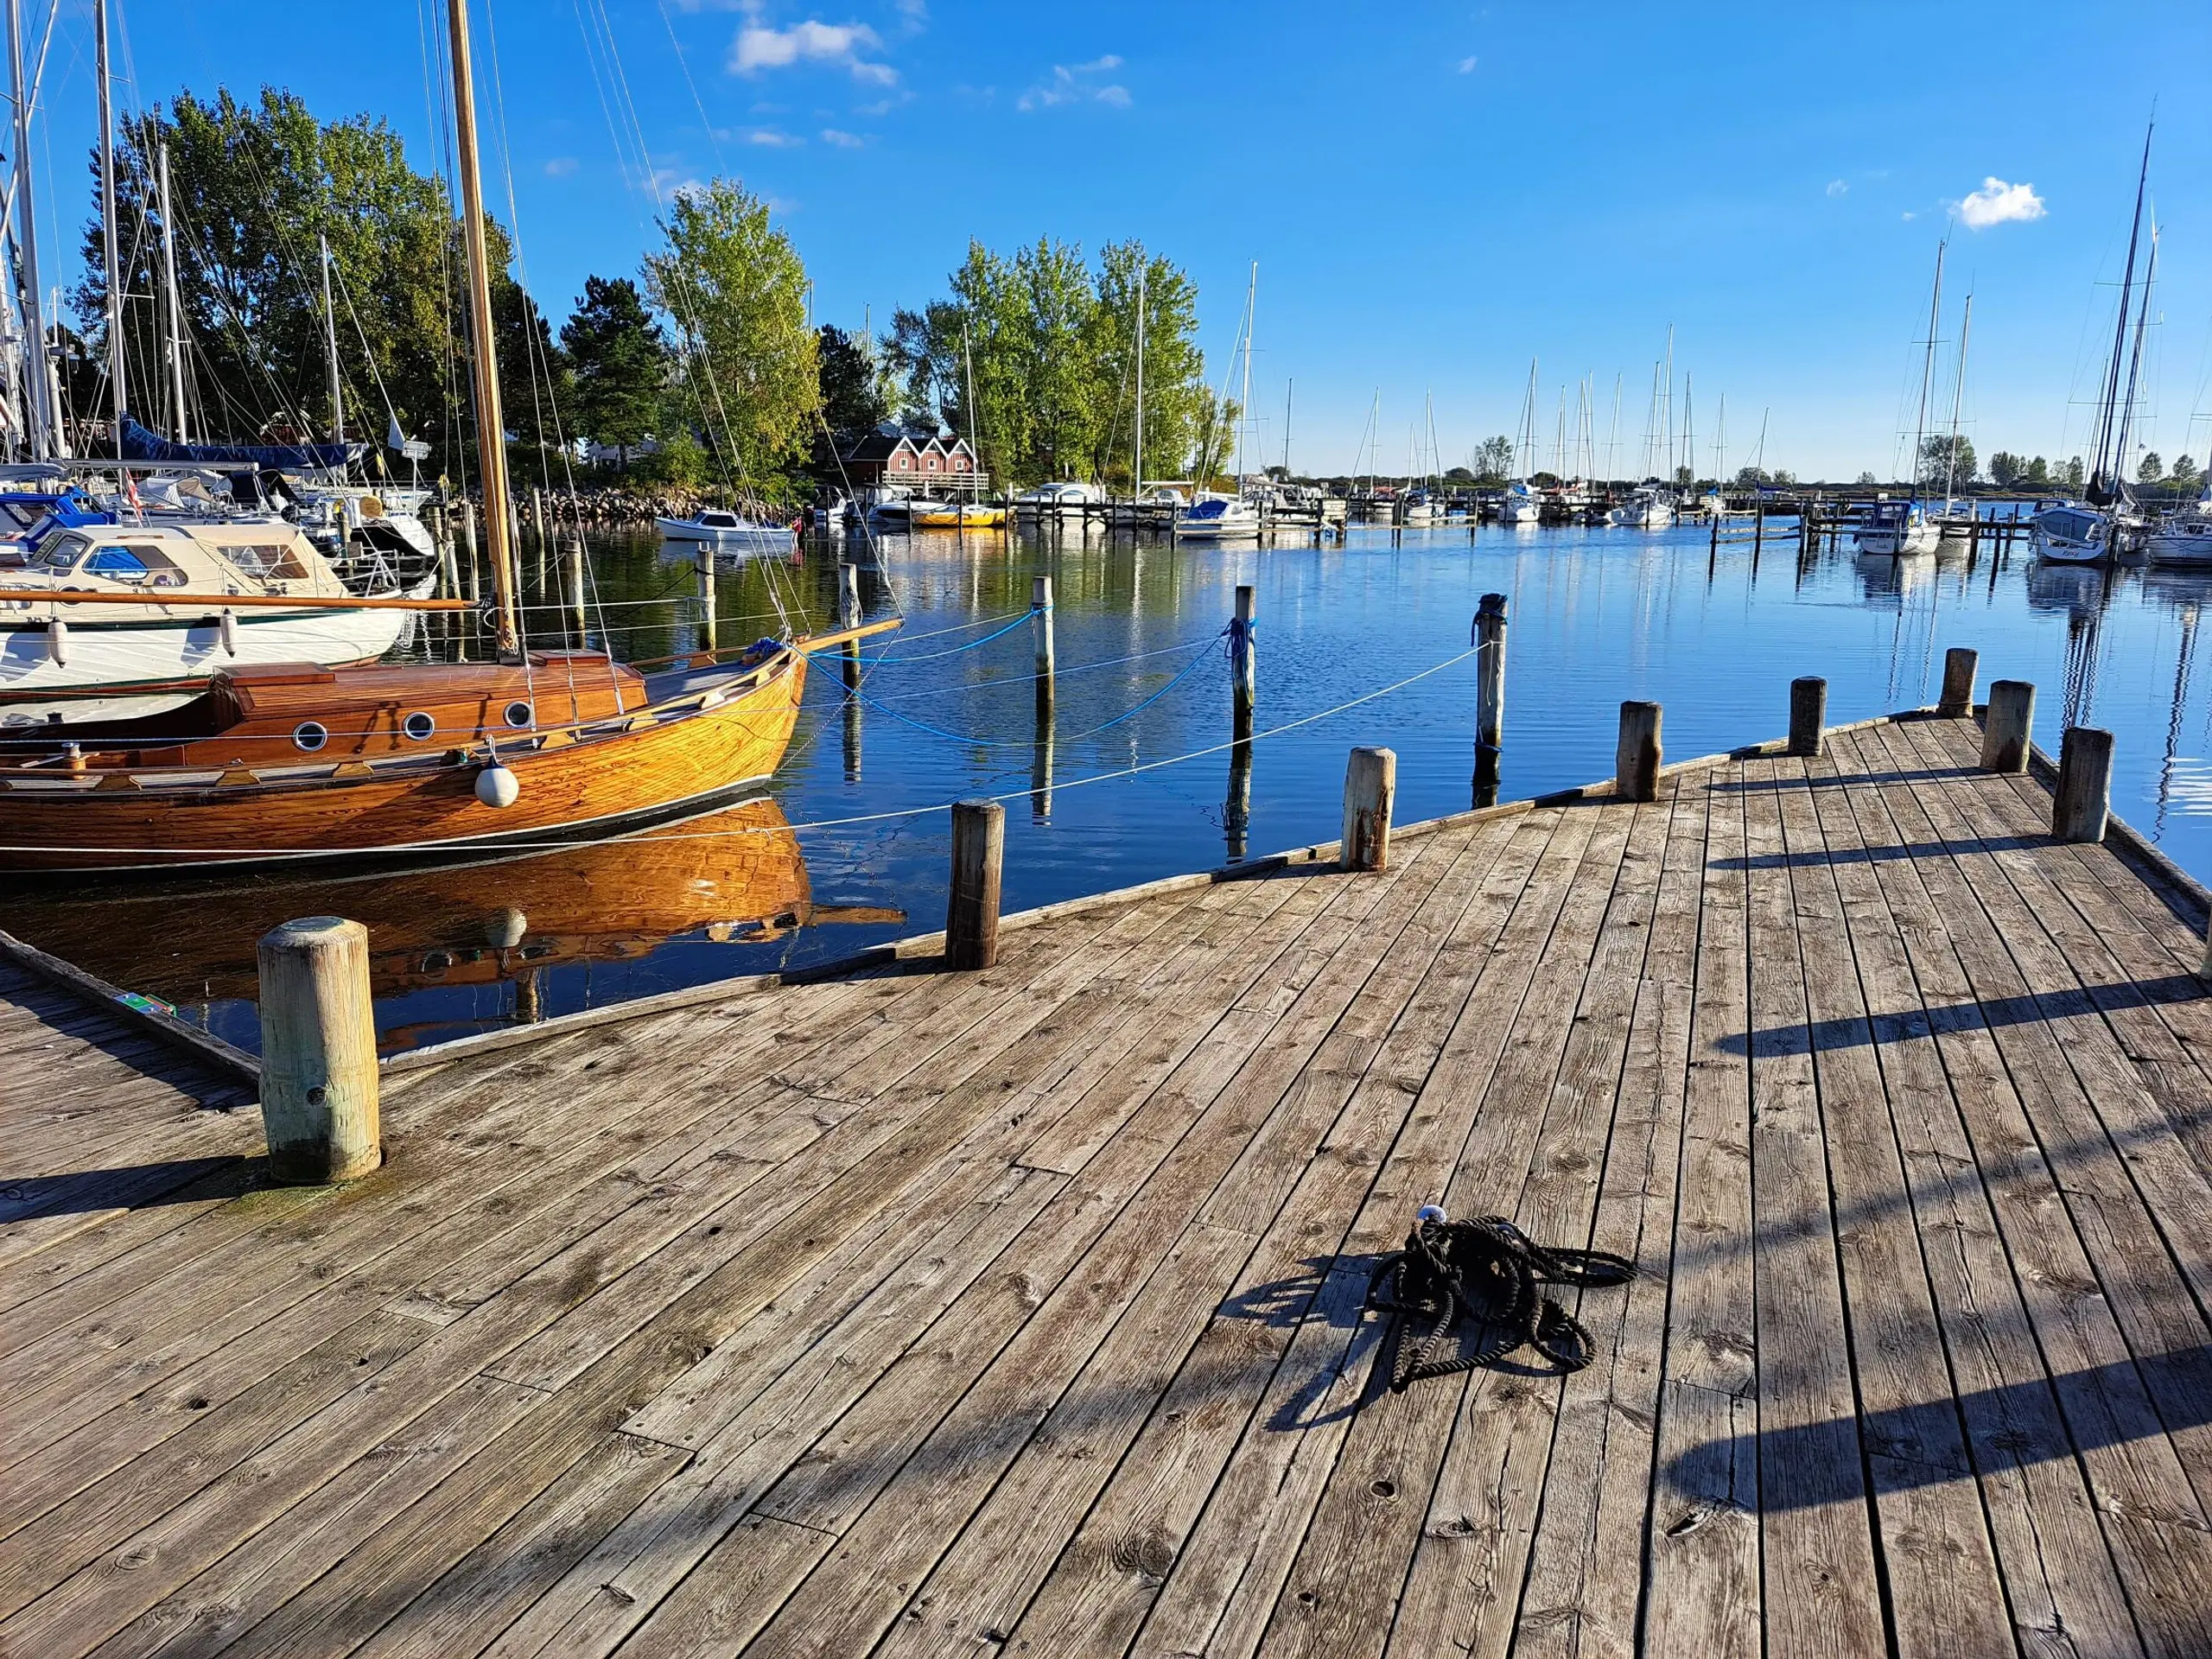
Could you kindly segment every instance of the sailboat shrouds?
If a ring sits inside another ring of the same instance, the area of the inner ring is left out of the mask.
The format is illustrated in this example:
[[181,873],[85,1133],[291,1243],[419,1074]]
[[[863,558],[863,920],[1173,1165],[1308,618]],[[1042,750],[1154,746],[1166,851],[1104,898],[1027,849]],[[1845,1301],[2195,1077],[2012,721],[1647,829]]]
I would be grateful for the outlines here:
[[[2157,262],[2158,229],[2152,226],[2149,261],[2139,285],[2135,278],[2145,211],[2152,132],[2146,130],[2111,352],[2104,370],[2092,436],[2086,502],[2062,501],[2039,510],[2031,522],[2031,541],[2037,556],[2047,561],[2079,563],[2104,563],[2144,549],[2145,526],[2126,479],[2137,375],[2140,368]],[[2129,348],[2131,313],[2135,321],[2133,355]]]
[[896,627],[895,619],[813,639],[766,639],[736,652],[675,663],[658,683],[602,652],[530,652],[518,633],[504,453],[475,137],[466,0],[449,2],[479,452],[501,661],[478,664],[342,665],[236,663],[214,673],[204,692],[149,719],[33,733],[0,749],[0,852],[18,872],[143,871],[450,855],[477,850],[597,838],[704,811],[756,788],[781,765],[805,683],[806,651]]

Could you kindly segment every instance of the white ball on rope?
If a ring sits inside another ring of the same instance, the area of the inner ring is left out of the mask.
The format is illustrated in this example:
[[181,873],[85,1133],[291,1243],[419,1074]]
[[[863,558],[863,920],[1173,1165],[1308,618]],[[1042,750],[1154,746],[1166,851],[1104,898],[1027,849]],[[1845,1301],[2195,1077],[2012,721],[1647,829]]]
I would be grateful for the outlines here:
[[494,764],[480,770],[474,782],[474,793],[480,803],[493,809],[504,809],[512,805],[519,796],[519,783],[514,773],[503,765]]

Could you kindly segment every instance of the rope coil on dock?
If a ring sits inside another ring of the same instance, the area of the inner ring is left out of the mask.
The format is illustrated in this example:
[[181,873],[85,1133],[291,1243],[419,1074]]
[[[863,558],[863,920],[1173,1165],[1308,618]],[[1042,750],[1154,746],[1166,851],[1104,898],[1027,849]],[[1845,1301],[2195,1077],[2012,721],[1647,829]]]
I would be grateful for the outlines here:
[[[1541,1282],[1594,1287],[1624,1284],[1637,1275],[1635,1263],[1605,1251],[1538,1246],[1504,1217],[1492,1216],[1453,1224],[1435,1206],[1425,1206],[1402,1249],[1383,1256],[1371,1275],[1364,1306],[1392,1317],[1387,1336],[1392,1393],[1402,1392],[1414,1381],[1471,1371],[1530,1345],[1563,1375],[1586,1368],[1593,1357],[1592,1339],[1580,1320],[1536,1288]],[[1464,1323],[1480,1335],[1473,1350],[1446,1357]],[[1385,1281],[1390,1281],[1389,1300],[1377,1299]]]

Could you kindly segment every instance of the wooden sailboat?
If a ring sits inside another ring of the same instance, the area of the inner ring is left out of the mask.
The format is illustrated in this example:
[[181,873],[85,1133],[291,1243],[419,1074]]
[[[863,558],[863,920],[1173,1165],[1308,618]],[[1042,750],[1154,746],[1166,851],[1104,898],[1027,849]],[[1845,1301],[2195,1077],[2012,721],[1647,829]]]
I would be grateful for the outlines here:
[[513,553],[474,129],[466,0],[449,0],[484,518],[492,556],[500,662],[471,664],[234,668],[216,675],[207,692],[155,721],[33,738],[0,754],[0,855],[16,871],[157,870],[315,861],[434,857],[473,850],[607,836],[725,804],[763,783],[782,761],[804,690],[807,645],[830,645],[897,625],[884,622],[809,641],[764,641],[659,695],[638,672],[601,653],[528,653],[520,645],[512,565]]

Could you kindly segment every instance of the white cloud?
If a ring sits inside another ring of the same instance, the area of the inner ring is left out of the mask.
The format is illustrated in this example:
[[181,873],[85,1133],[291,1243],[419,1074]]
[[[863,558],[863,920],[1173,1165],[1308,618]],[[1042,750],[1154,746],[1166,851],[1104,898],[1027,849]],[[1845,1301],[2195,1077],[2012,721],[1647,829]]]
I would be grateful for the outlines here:
[[749,130],[743,135],[746,143],[757,146],[772,148],[786,148],[798,146],[804,143],[803,138],[771,128],[761,128]]
[[817,63],[845,68],[858,80],[887,86],[896,82],[897,72],[887,64],[866,60],[861,54],[879,49],[882,42],[874,29],[862,23],[830,24],[810,19],[781,29],[763,25],[755,15],[740,30],[728,57],[730,72],[748,76],[763,70],[782,68],[803,63]]
[[1830,181],[1825,188],[1825,194],[1831,198],[1839,197],[1847,194],[1850,187],[1845,180],[1840,178]]
[[1457,66],[1457,73],[1463,75],[1471,73],[1478,66],[1478,58],[1474,55],[1469,55],[1459,60]]
[[578,161],[575,157],[564,156],[551,158],[543,163],[544,175],[553,178],[561,178],[573,175],[578,169]]
[[918,32],[926,27],[928,17],[927,0],[894,0],[894,9],[898,13],[906,31],[910,33]]
[[1053,65],[1051,79],[1027,90],[1017,102],[1018,110],[1027,111],[1072,103],[1094,102],[1117,108],[1128,108],[1132,99],[1126,87],[1116,83],[1102,83],[1098,78],[1121,67],[1122,60],[1117,54],[1108,54],[1089,62],[1071,66]]
[[821,130],[820,136],[823,141],[836,147],[849,149],[856,149],[863,147],[866,140],[859,135],[836,129],[826,128]]
[[2045,217],[2046,206],[2030,183],[2010,184],[1993,176],[1986,177],[1981,188],[1968,194],[1958,205],[1959,216],[1969,228],[1978,231],[1998,224],[2012,221],[2031,221]]

